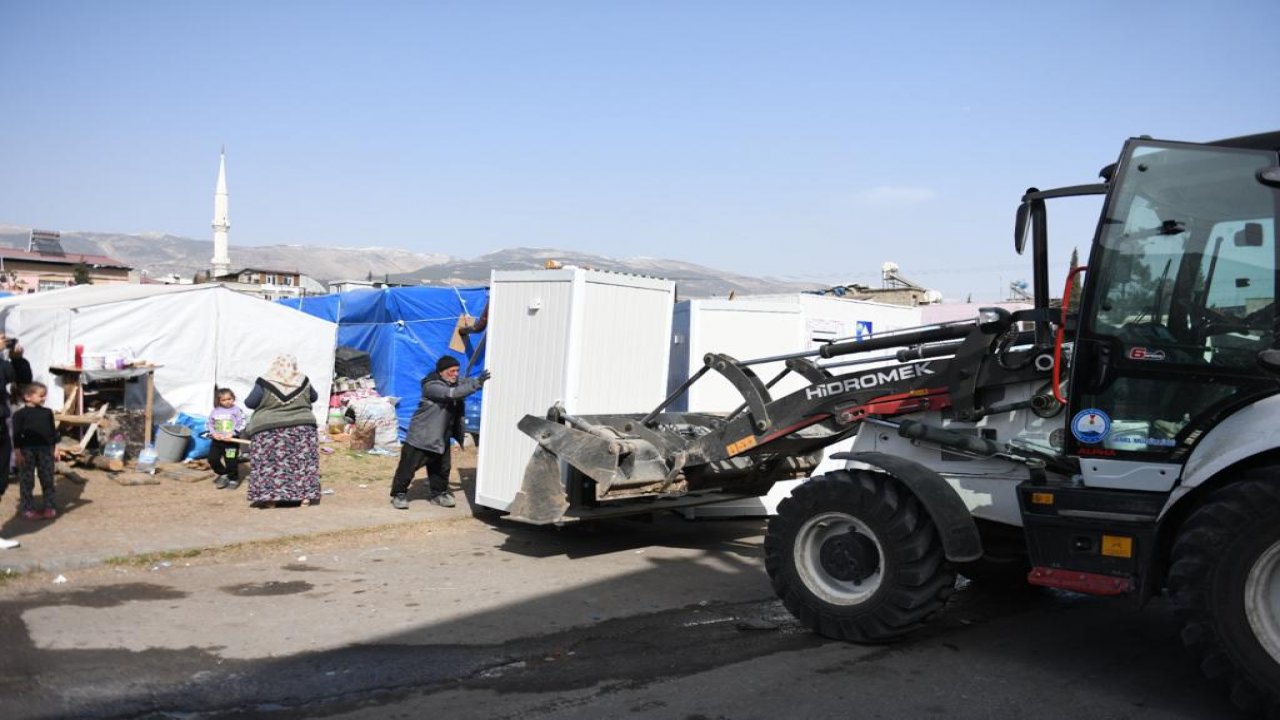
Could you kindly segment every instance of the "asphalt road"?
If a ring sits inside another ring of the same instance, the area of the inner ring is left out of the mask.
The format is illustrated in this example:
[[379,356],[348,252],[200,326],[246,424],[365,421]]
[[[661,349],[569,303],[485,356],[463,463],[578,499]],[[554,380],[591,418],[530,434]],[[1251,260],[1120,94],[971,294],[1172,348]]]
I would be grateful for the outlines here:
[[772,597],[761,561],[760,521],[686,521],[672,517],[649,524],[621,523],[578,529],[538,529],[466,520],[443,527],[425,525],[262,549],[255,553],[86,571],[58,584],[0,588],[0,718],[98,717],[585,718],[619,717],[703,718],[1238,718],[1225,697],[1206,681],[1181,651],[1176,624],[1163,603],[1140,609],[1118,602],[1044,591],[994,592],[967,585],[934,623],[907,641],[875,647],[826,641],[801,629]]

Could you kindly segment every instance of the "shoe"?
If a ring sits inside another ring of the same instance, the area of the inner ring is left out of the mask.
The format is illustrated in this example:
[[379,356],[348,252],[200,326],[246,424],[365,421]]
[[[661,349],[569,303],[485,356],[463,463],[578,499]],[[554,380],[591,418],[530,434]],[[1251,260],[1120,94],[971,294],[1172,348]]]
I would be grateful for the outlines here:
[[42,518],[42,513],[36,511],[32,509],[33,510],[26,510],[22,511],[22,517],[28,520],[36,520]]
[[429,498],[430,502],[439,506],[447,508],[452,508],[456,506],[456,503],[451,492],[445,491],[446,492],[434,493]]
[[228,480],[226,484],[225,489],[230,490],[236,490],[240,486],[240,482],[237,480]]
[[15,540],[0,538],[0,549],[11,549],[15,548],[20,547],[21,543],[19,541]]
[[223,489],[227,488],[229,483],[229,479],[224,475],[220,475],[215,479],[214,484],[216,489]]
[[405,510],[409,509],[409,503],[406,492],[396,495],[391,498],[391,503],[395,509]]
[[56,517],[58,513],[56,508],[52,507],[45,507],[41,514],[42,518],[47,520],[52,519]]

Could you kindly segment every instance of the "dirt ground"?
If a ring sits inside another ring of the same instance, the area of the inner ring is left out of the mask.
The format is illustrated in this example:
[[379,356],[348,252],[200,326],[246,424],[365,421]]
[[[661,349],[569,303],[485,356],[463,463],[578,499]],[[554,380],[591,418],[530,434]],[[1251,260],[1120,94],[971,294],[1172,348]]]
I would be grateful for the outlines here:
[[398,456],[374,455],[337,448],[321,457],[322,501],[313,507],[251,508],[245,498],[245,482],[235,491],[215,489],[211,472],[195,483],[158,476],[158,485],[120,485],[106,472],[76,469],[88,479],[83,485],[58,475],[55,492],[62,515],[51,521],[22,519],[18,512],[18,489],[15,477],[0,503],[0,536],[20,540],[23,547],[0,552],[0,573],[58,571],[109,562],[120,563],[144,554],[192,554],[207,549],[274,539],[425,521],[444,522],[469,518],[476,457],[476,448],[469,446],[454,453],[451,481],[459,507],[447,510],[426,502],[425,471],[420,469],[410,490],[411,510],[398,512],[389,505],[389,487]]

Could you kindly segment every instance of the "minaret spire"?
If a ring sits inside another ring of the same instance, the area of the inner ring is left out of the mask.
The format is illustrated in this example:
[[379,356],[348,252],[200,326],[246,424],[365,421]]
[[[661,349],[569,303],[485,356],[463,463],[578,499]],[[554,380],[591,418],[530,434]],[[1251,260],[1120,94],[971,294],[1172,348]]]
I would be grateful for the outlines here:
[[228,197],[226,179],[225,145],[220,152],[220,162],[214,198],[214,214],[212,228],[214,232],[213,242],[214,246],[214,255],[211,261],[213,277],[227,274],[230,270],[230,261],[228,251],[228,232],[230,228],[228,209]]

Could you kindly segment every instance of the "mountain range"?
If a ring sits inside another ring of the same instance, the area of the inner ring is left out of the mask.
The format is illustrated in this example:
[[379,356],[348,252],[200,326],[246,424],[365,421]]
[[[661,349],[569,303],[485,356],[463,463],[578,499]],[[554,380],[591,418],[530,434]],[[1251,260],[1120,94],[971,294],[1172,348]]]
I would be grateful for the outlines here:
[[[491,270],[524,270],[544,268],[550,260],[563,264],[675,280],[680,298],[725,296],[732,292],[751,294],[794,292],[818,287],[814,285],[740,275],[681,261],[652,258],[617,259],[567,250],[543,248],[516,248],[496,251],[471,259],[392,248],[351,248],[291,245],[239,246],[231,245],[232,269],[249,268],[296,271],[327,284],[342,280],[384,279],[398,283],[459,286],[480,286],[489,284]],[[172,274],[187,278],[208,269],[213,252],[213,242],[160,233],[130,234],[77,231],[61,231],[61,243],[67,254],[105,255],[154,277]],[[27,249],[30,227],[0,224],[0,247]]]

